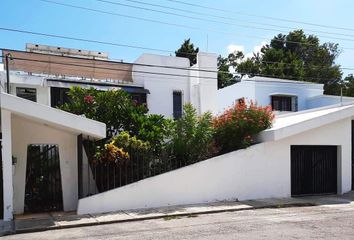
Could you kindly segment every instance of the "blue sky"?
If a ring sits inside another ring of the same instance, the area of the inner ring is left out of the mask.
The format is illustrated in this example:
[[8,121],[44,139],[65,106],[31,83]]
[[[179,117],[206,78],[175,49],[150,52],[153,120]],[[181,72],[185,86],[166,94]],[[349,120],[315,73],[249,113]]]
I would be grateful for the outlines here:
[[[201,18],[206,18],[210,21],[193,19],[120,6],[96,0],[50,0],[119,14],[150,19],[175,24],[190,26],[190,28],[186,28],[137,20],[111,15],[55,5],[37,0],[1,0],[1,8],[0,27],[11,28],[110,42],[169,50],[173,51],[178,48],[185,38],[189,38],[202,50],[224,55],[230,50],[242,50],[247,54],[251,53],[275,35],[281,32],[286,33],[290,30],[301,28],[311,30],[330,32],[330,34],[316,33],[323,42],[328,41],[339,43],[341,47],[353,49],[353,50],[345,49],[336,62],[344,67],[354,68],[354,30],[353,31],[300,24],[249,16],[244,14],[260,15],[314,23],[329,26],[354,29],[354,22],[350,20],[354,6],[354,1],[350,0],[299,0],[295,1],[273,0],[264,1],[256,0],[222,0],[216,1],[208,0],[188,0],[191,3],[227,10],[225,12],[209,10],[180,4],[169,0],[138,0],[147,3],[156,4],[198,12],[206,14],[205,16],[133,3],[126,0],[106,0],[108,1],[171,12]],[[0,31],[0,48],[7,48],[23,50],[26,43],[34,43],[109,52],[111,58],[122,59],[127,62],[133,61],[144,52],[160,53],[145,50],[103,45],[95,43],[89,43]],[[216,15],[228,18],[229,19],[214,18],[208,15]],[[254,27],[271,28],[270,31],[256,29]],[[283,28],[266,26],[264,24],[278,25]],[[214,23],[209,20],[225,22],[228,24]],[[354,71],[354,70],[344,70],[345,75]],[[236,25],[247,25],[247,27],[234,26]],[[338,34],[353,35],[351,36],[343,36]],[[165,51],[160,54],[170,54]],[[314,33],[309,30],[305,33]]]

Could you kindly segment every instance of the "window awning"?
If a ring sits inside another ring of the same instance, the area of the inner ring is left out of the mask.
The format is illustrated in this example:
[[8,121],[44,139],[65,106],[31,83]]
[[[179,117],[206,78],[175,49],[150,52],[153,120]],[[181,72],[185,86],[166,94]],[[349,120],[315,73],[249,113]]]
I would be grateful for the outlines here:
[[122,87],[123,90],[129,93],[144,94],[150,94],[150,91],[149,90],[142,87]]
[[151,93],[146,89],[142,87],[124,86],[119,85],[111,83],[99,82],[94,82],[75,80],[55,79],[47,79],[47,86],[52,87],[69,88],[75,86],[79,86],[83,88],[89,88],[93,87],[99,90],[105,91],[110,90],[116,90],[121,89],[129,93],[147,94]]

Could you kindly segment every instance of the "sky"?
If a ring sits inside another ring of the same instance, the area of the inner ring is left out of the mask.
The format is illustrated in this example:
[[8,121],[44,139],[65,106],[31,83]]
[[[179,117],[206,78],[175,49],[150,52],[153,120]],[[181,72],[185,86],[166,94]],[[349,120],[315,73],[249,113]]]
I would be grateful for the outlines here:
[[[318,35],[321,41],[338,43],[343,51],[335,62],[345,68],[354,68],[354,22],[351,18],[354,7],[354,1],[350,0],[287,0],[270,0],[266,1],[256,0],[148,0],[0,0],[0,28],[7,28],[65,36],[84,39],[141,47],[150,49],[140,49],[56,38],[4,31],[0,30],[0,48],[25,50],[25,43],[32,43],[106,52],[109,52],[110,59],[120,59],[126,62],[133,62],[143,53],[151,53],[171,55],[187,37],[204,52],[210,52],[225,56],[230,52],[241,49],[247,57],[256,52],[274,36],[280,33],[285,34],[292,30],[299,29],[305,29],[305,33]],[[53,4],[53,2],[74,5],[82,9]],[[354,70],[343,70],[344,76],[354,72]],[[183,4],[180,2],[204,6],[205,8]],[[312,23],[312,25],[299,23],[300,22]],[[156,51],[152,49],[158,49],[164,51]],[[290,20],[297,22],[283,21]]]

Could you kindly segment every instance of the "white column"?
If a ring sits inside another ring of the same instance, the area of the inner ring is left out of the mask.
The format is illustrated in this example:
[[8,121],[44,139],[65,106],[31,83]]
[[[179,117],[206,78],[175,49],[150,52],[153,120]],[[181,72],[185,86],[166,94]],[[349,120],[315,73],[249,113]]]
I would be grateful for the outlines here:
[[13,188],[12,165],[12,153],[11,120],[11,112],[7,111],[8,110],[1,109],[1,118],[2,140],[2,150],[3,172],[3,191],[4,213],[4,221],[9,221],[13,219]]

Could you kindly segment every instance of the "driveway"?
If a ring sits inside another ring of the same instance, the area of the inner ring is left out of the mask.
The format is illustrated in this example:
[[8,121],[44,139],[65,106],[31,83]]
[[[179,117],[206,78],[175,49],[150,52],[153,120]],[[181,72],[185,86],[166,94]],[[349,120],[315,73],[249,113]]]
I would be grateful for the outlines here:
[[220,240],[237,239],[347,239],[354,239],[354,203],[347,201],[340,201],[330,198],[320,206],[280,208],[261,209],[200,215],[192,215],[184,217],[168,217],[160,219],[102,225],[98,225],[89,227],[85,227],[15,235],[4,237],[2,239],[35,239],[39,240],[44,239],[134,239],[161,239],[165,240],[174,239],[185,239],[202,240],[216,239]]

